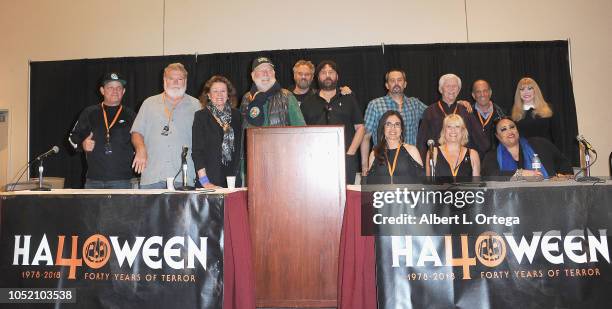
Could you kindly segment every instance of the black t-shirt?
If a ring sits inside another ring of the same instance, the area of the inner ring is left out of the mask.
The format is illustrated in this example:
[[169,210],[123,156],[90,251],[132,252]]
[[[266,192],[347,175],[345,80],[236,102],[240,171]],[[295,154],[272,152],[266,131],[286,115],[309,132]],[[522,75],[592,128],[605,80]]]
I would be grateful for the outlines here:
[[516,124],[521,137],[529,138],[532,137],[540,137],[545,138],[554,143],[552,136],[552,117],[546,118],[542,118],[536,115],[534,109],[530,109],[525,112],[523,119],[516,121]]
[[[70,134],[69,139],[70,142],[76,150],[82,151],[82,143],[92,132],[95,145],[93,151],[86,154],[88,167],[87,176],[88,179],[108,181],[111,180],[125,180],[130,179],[134,176],[131,166],[134,155],[134,149],[131,142],[131,137],[130,130],[135,118],[135,113],[129,108],[124,106],[115,123],[110,129],[110,145],[111,153],[107,153],[106,148],[106,128],[103,114],[100,103],[85,108],[79,117]],[[108,124],[111,124],[120,106],[106,106],[105,104],[104,109],[106,111]]]
[[355,134],[355,125],[364,123],[362,114],[354,94],[341,95],[338,88],[336,94],[329,103],[319,95],[319,90],[316,91],[314,95],[306,96],[304,101],[300,106],[304,118],[307,125],[343,125],[345,134],[345,150],[349,148]]
[[317,95],[315,94],[315,90],[311,89],[309,89],[306,93],[302,94],[299,94],[293,93],[297,100],[299,105],[301,106],[301,105],[305,100],[307,98],[305,97]]

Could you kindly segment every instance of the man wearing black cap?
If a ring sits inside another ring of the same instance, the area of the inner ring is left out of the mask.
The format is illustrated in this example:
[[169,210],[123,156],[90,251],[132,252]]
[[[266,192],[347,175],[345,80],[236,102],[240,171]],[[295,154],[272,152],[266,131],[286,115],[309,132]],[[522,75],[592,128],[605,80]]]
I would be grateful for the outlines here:
[[132,188],[130,180],[133,176],[131,167],[134,150],[130,141],[131,137],[130,130],[136,114],[129,108],[120,104],[125,91],[126,81],[117,73],[109,73],[104,76],[100,90],[104,100],[99,104],[88,106],[80,115],[69,136],[68,140],[75,150],[85,152],[88,166],[85,189],[111,189]]
[[241,103],[241,111],[246,121],[244,123],[246,127],[273,126],[302,126],[306,125],[298,103],[294,96],[289,90],[281,88],[280,84],[276,81],[274,67],[273,63],[266,57],[259,57],[254,60],[252,64],[252,71],[251,76],[254,83],[250,91],[243,96]]

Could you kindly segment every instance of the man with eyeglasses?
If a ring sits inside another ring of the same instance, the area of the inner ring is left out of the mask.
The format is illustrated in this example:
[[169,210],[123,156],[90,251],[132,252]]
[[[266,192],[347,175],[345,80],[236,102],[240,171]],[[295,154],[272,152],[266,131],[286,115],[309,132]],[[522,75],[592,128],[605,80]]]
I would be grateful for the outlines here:
[[121,104],[125,91],[126,80],[117,73],[113,72],[107,74],[103,77],[101,86],[99,90],[103,97],[103,101],[99,104],[89,106],[83,110],[69,135],[68,140],[75,150],[85,152],[88,167],[85,185],[85,189],[126,189],[131,188],[131,179],[133,175],[131,167],[134,150],[130,141],[130,130],[136,114],[128,107]]
[[490,142],[489,149],[486,149],[485,152],[489,150],[495,143],[495,133],[494,122],[506,116],[501,107],[491,101],[492,91],[489,83],[486,80],[480,79],[473,82],[472,93],[472,97],[474,98],[475,102],[473,106],[473,114],[479,121],[480,127]]
[[[164,91],[160,94],[147,98],[143,103],[137,115],[131,130],[132,136],[132,142],[136,151],[135,157],[132,166],[137,173],[141,173],[140,189],[162,189],[167,187],[167,178],[175,177],[182,165],[182,156],[183,146],[188,146],[187,161],[187,186],[193,186],[195,177],[195,169],[191,159],[192,137],[192,126],[195,112],[201,108],[199,101],[195,98],[185,93],[187,86],[187,71],[181,63],[172,63],[165,68],[163,77]],[[179,176],[173,185],[180,186]]]
[[309,125],[344,125],[346,157],[346,178],[347,184],[354,184],[356,174],[358,170],[358,165],[356,153],[360,146],[365,132],[362,114],[354,94],[342,94],[338,86],[338,71],[337,64],[330,60],[324,60],[318,64],[316,72],[320,89],[315,91],[315,95],[307,96],[300,107],[304,116],[305,121]]
[[364,176],[368,169],[368,156],[370,149],[370,138],[373,142],[374,146],[377,142],[377,128],[379,121],[383,114],[389,110],[395,110],[399,112],[404,120],[403,137],[403,142],[415,146],[419,123],[427,106],[417,98],[405,96],[404,92],[407,86],[406,74],[403,70],[397,69],[391,69],[385,75],[385,86],[388,91],[387,95],[375,99],[369,102],[365,114],[365,121],[366,133],[361,146],[362,163],[362,173]]

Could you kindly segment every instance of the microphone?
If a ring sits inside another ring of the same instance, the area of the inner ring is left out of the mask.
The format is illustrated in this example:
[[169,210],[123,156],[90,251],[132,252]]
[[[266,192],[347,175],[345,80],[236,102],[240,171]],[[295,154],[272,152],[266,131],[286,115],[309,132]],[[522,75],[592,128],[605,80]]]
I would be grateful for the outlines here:
[[188,146],[184,145],[183,144],[182,152],[181,156],[182,164],[186,164],[187,159],[188,149],[189,149]]
[[431,139],[430,138],[427,142],[428,148],[429,158],[429,162],[426,164],[429,164],[430,170],[430,174],[429,176],[435,177],[435,168],[433,155],[434,153],[434,146],[435,142]]
[[53,146],[50,150],[38,156],[35,160],[40,160],[46,158],[46,157],[59,152],[59,147],[57,146]]
[[435,143],[434,142],[432,139],[429,139],[427,142],[428,148],[428,152],[429,150],[430,154],[433,154],[433,148]]
[[182,149],[181,158],[182,162],[180,171],[176,174],[182,173],[182,186],[177,188],[176,189],[176,190],[181,191],[190,191],[195,190],[195,187],[188,186],[187,183],[187,176],[188,170],[187,157],[188,151],[189,149],[187,145],[183,145]]
[[578,135],[576,138],[578,142],[583,144],[586,149],[592,151],[593,153],[597,153],[596,151],[589,142],[585,139],[583,135]]

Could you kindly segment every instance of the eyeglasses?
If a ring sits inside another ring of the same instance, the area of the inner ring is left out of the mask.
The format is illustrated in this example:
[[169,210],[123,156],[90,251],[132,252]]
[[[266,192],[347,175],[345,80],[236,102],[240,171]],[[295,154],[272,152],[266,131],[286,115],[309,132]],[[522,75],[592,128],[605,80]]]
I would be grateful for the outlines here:
[[393,123],[389,122],[385,122],[384,126],[387,128],[401,128],[401,123],[399,122]]

